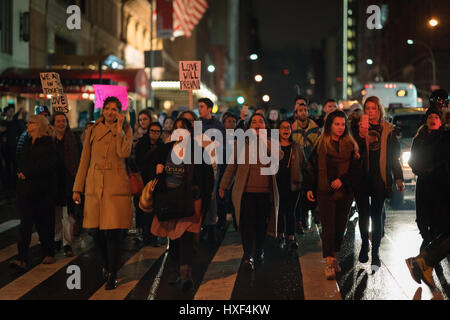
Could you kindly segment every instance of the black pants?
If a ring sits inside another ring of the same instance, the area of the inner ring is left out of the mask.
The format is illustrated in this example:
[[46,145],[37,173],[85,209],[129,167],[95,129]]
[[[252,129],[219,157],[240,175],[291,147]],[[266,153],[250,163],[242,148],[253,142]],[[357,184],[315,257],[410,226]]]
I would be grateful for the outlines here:
[[296,221],[295,216],[295,210],[296,206],[299,196],[299,192],[290,192],[292,191],[282,192],[280,190],[280,197],[278,217],[278,233],[283,233],[289,236],[295,235],[295,231],[296,227],[295,222]]
[[102,230],[97,229],[92,232],[93,237],[98,251],[102,259],[103,264],[105,268],[108,272],[116,274],[118,270],[120,262],[121,243],[124,236],[126,230],[122,229]]
[[169,240],[169,256],[174,263],[179,266],[184,265],[192,265],[193,256],[194,240],[194,233],[186,231],[180,238],[173,240]]
[[350,192],[346,192],[340,200],[333,200],[330,194],[319,192],[317,196],[318,203],[322,227],[322,245],[323,257],[333,257],[335,253],[340,251],[341,246],[353,198],[353,194]]
[[433,231],[431,230],[432,222],[432,215],[434,210],[436,199],[433,195],[433,185],[428,183],[422,178],[418,176],[416,187],[416,222],[420,233],[423,239],[429,242],[433,239]]
[[154,213],[153,212],[147,213],[143,211],[139,208],[139,196],[133,196],[133,202],[135,207],[136,225],[137,228],[142,228],[142,230],[144,241],[146,241],[152,238],[154,238],[153,237],[150,231]]
[[313,211],[317,206],[316,202],[312,202],[307,199],[307,190],[301,190],[295,211],[296,215],[296,221],[302,223],[302,227],[307,225],[308,212],[309,210]]
[[371,218],[372,224],[372,251],[378,253],[379,248],[384,231],[384,226],[385,216],[384,205],[386,197],[386,192],[383,184],[381,183],[372,181],[366,178],[354,191],[355,195],[355,200],[357,205],[359,216],[359,228],[363,244],[368,244],[369,238],[369,224]]
[[241,200],[240,221],[239,228],[241,232],[244,254],[244,259],[248,259],[256,254],[257,256],[262,252],[267,231],[269,214],[271,206],[269,193],[244,193]]
[[16,149],[14,148],[9,147],[5,148],[6,151],[4,155],[5,159],[5,161],[6,183],[9,190],[15,190],[16,187],[18,166],[17,167]]
[[447,234],[441,234],[432,241],[425,249],[425,253],[424,258],[427,265],[434,267],[442,260],[450,254],[450,236]]
[[28,263],[28,256],[31,239],[33,225],[35,225],[38,233],[44,256],[54,256],[55,217],[55,207],[52,201],[39,202],[35,201],[31,202],[22,200],[19,200],[17,204],[20,215],[20,219],[18,249],[18,254],[19,260]]

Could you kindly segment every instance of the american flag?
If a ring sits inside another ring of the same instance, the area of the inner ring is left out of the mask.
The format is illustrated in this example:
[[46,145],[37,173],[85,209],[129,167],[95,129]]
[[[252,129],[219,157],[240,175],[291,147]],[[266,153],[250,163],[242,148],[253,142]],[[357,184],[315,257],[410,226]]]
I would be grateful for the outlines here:
[[198,23],[202,17],[208,6],[207,0],[173,0],[174,18],[174,30],[175,36],[179,36],[181,31],[186,37],[190,37],[194,28]]

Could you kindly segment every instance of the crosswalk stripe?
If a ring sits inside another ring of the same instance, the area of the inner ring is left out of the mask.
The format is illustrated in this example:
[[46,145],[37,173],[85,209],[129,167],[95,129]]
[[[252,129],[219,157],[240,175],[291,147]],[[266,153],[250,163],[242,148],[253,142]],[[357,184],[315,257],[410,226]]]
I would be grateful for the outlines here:
[[203,280],[193,300],[230,300],[236,280],[241,261],[243,254],[243,250],[239,233],[235,231],[228,230],[222,243],[219,249],[208,267],[207,271],[204,276]]
[[163,254],[166,248],[162,246],[157,248],[148,246],[143,248],[126,262],[118,272],[118,280],[119,284],[117,288],[113,290],[105,290],[105,284],[90,297],[89,300],[124,300],[126,297],[150,268],[153,263]]
[[16,220],[10,220],[5,222],[1,224],[0,225],[0,233],[4,232],[13,228],[21,224],[19,219],[14,219]]
[[42,282],[47,279],[53,275],[66,265],[77,257],[71,257],[58,260],[53,264],[40,264],[34,268],[30,270],[22,276],[0,289],[0,300],[17,300]]
[[310,250],[299,257],[299,261],[301,268],[305,300],[342,300],[342,298],[336,281],[326,280],[324,272],[325,266],[325,262],[322,256],[322,246],[318,230],[315,225],[312,230],[314,239],[308,240],[309,244],[316,244],[314,251]]
[[[0,251],[0,263],[5,261],[9,259],[18,254],[17,242],[1,250]],[[31,239],[30,247],[37,245],[39,242],[39,238],[37,233],[33,233]]]

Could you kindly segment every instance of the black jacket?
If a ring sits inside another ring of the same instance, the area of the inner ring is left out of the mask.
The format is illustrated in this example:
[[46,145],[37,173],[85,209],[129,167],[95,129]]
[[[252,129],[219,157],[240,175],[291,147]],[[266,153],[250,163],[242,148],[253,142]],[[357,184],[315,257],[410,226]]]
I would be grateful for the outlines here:
[[[214,173],[211,165],[202,162],[202,164],[188,164],[186,172],[192,178],[187,180],[188,186],[188,190],[192,190],[194,199],[202,198],[202,210],[204,209],[204,205],[211,197],[214,185]],[[172,151],[173,146],[176,142],[171,142],[161,146],[160,150],[158,151],[157,164],[165,164],[168,157]],[[154,192],[164,192],[166,189],[165,173],[159,175],[159,179]],[[192,159],[191,163],[194,163],[194,157],[192,151]],[[192,145],[192,150],[194,150]]]
[[[403,180],[403,173],[400,162],[401,148],[399,143],[395,135],[395,131],[392,131],[387,138],[386,155],[386,181],[385,188],[387,198],[391,197],[393,193],[394,183],[397,180]],[[365,139],[361,138],[359,134],[359,126],[354,122],[360,119],[354,119],[351,125],[352,135],[358,144],[363,168],[362,173],[361,183],[366,184],[369,175],[369,161],[367,148]],[[364,184],[362,187],[367,187]]]
[[152,144],[149,135],[145,133],[138,141],[135,147],[134,154],[134,158],[137,169],[141,174],[144,184],[148,183],[152,179],[156,176],[156,167],[158,159],[158,155],[161,151],[161,149],[164,145],[163,141],[159,138],[153,146]]
[[17,185],[18,201],[54,202],[56,193],[56,169],[57,160],[56,149],[52,138],[48,136],[36,139],[33,145],[31,138],[27,140],[23,147],[21,160],[18,167],[18,172],[22,172],[26,179],[24,180],[19,179]]

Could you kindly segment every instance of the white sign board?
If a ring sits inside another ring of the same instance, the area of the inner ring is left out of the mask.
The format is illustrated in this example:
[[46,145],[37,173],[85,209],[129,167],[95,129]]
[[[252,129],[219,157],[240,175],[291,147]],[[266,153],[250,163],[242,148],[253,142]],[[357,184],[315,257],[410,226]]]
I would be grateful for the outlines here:
[[62,84],[60,80],[59,74],[54,72],[47,73],[40,73],[41,85],[42,83],[43,93],[46,95],[51,95],[52,107],[54,112],[61,112],[68,113],[69,111],[67,97],[64,93]]
[[180,90],[190,91],[195,90],[200,90],[201,66],[201,61],[179,61],[179,70]]

